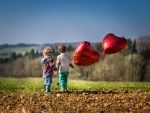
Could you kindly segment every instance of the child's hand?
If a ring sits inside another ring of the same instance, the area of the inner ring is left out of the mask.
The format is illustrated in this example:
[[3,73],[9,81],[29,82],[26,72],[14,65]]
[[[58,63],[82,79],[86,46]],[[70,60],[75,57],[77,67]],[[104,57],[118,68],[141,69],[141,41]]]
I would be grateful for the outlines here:
[[57,68],[53,71],[57,71],[58,69]]
[[72,62],[69,66],[72,68],[74,68],[74,65],[73,67]]
[[57,71],[57,67],[56,66],[52,69],[55,71]]

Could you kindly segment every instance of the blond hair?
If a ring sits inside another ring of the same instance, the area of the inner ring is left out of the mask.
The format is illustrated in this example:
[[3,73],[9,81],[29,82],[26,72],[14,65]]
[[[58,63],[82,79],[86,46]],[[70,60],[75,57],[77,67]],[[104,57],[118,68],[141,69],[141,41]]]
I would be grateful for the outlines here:
[[51,56],[52,54],[52,49],[49,47],[45,47],[43,50],[43,55]]
[[62,53],[66,52],[66,46],[64,44],[60,44],[58,48],[58,50],[61,54]]

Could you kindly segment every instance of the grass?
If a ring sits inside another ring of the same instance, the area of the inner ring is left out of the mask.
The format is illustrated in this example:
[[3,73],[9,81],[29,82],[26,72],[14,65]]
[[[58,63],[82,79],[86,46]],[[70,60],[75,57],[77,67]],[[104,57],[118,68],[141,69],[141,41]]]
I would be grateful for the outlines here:
[[73,89],[79,89],[84,90],[82,89],[89,90],[93,90],[97,91],[101,90],[106,91],[114,90],[119,91],[128,91],[126,90],[131,91],[150,91],[150,83],[146,82],[105,82],[97,81],[99,82],[87,81],[75,81],[71,83],[70,87]]
[[28,47],[16,47],[4,48],[0,49],[0,52],[11,52],[9,51],[16,52],[27,52],[28,50],[28,52],[33,48],[36,46],[30,46]]
[[[150,83],[148,82],[106,82],[96,81],[98,82],[91,81],[87,81],[73,80],[69,80],[68,83],[68,88],[72,90],[85,90],[104,91],[108,91],[112,90],[117,91],[144,91],[149,92],[150,90]],[[34,90],[41,91],[43,88],[43,78],[24,78],[20,79],[10,78],[0,78],[0,92],[1,90],[10,91],[25,90]],[[58,79],[57,78],[53,78],[53,83],[51,87],[52,90],[58,90],[58,88],[56,84],[58,81]]]

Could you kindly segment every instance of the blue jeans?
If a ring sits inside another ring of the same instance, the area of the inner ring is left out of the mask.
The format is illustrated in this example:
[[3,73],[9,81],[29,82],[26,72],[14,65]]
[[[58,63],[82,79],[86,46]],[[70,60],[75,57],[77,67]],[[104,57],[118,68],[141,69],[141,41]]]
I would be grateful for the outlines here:
[[69,72],[59,72],[59,80],[61,88],[63,89],[67,88],[67,85]]
[[50,92],[50,87],[52,83],[52,75],[48,76],[43,76],[44,80],[44,88],[45,92]]

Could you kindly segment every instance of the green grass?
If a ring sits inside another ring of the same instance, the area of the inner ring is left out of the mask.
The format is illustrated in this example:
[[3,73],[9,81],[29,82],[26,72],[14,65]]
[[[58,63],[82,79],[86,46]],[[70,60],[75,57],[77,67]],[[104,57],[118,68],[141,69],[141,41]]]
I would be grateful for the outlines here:
[[[30,52],[31,50],[32,49],[36,46],[30,46],[28,47],[14,47],[4,48],[0,49],[0,54],[4,53],[8,53],[13,52],[24,54],[26,52]],[[4,58],[9,57],[8,55],[0,55],[0,58]]]
[[123,91],[128,91],[126,90],[131,91],[150,91],[150,83],[146,82],[105,82],[97,81],[99,82],[87,81],[73,81],[75,82],[71,81],[69,86],[71,87],[69,88],[75,89],[79,89],[84,90],[82,89],[89,90],[94,90],[98,91],[99,90],[108,91],[112,90]]
[[0,52],[11,52],[9,51],[16,52],[24,52],[28,51],[28,52],[33,48],[36,46],[31,46],[29,47],[13,47],[0,49]]
[[[69,80],[68,83],[68,88],[72,90],[86,90],[103,91],[111,91],[109,90],[118,91],[146,91],[146,92],[150,91],[150,83],[148,82],[105,82],[97,81],[99,82],[87,81],[73,80]],[[43,88],[43,78],[28,78],[24,79],[6,78],[0,78],[0,90],[10,91],[23,90],[21,89],[28,90],[34,90],[41,91]],[[53,83],[51,87],[52,90],[58,90],[56,83],[58,82],[58,80],[57,78],[53,78]]]

